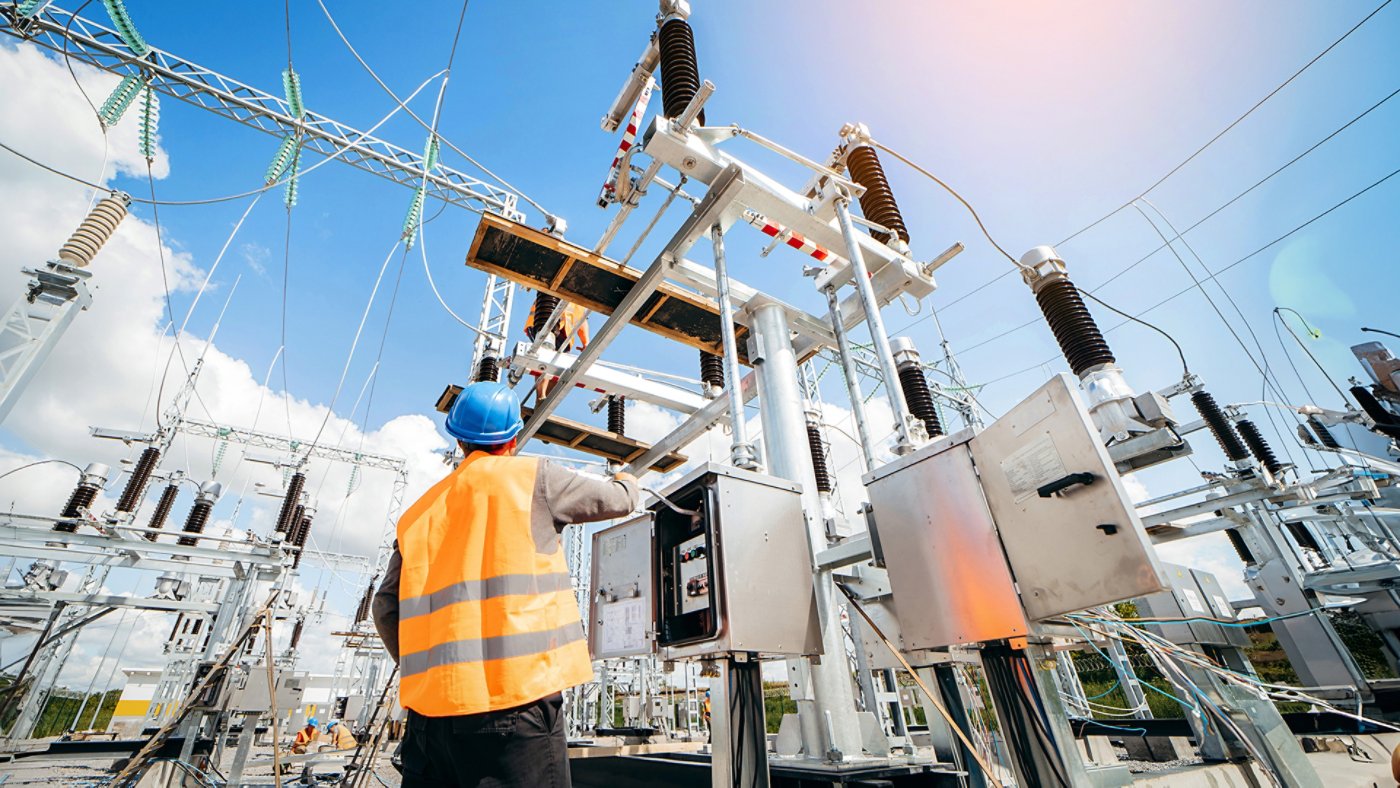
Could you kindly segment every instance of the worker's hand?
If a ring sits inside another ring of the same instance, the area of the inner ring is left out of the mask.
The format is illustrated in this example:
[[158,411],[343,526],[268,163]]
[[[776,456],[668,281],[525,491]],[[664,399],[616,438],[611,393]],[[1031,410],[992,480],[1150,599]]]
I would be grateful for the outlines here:
[[629,473],[624,471],[620,471],[613,475],[613,481],[628,482],[634,485],[638,485],[638,481],[636,477]]

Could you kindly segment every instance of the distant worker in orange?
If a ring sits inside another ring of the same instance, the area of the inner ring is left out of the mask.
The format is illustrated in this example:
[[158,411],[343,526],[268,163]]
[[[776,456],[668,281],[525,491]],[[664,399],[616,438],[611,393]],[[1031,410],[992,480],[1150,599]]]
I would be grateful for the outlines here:
[[618,518],[635,510],[639,493],[636,478],[621,472],[611,480],[582,475],[538,458],[512,456],[522,427],[519,400],[511,389],[497,382],[476,382],[463,389],[446,418],[446,431],[457,439],[465,457],[457,469],[427,491],[398,521],[396,548],[372,604],[375,625],[388,652],[400,665],[400,703],[409,713],[402,758],[404,788],[427,786],[487,786],[507,788],[568,788],[570,781],[561,692],[594,678],[560,537],[564,525]]
[[297,732],[291,750],[291,754],[306,754],[308,750],[319,738],[319,724],[317,718],[313,717],[307,719],[305,727]]
[[358,743],[350,729],[341,720],[332,720],[326,727],[325,732],[334,750],[343,750],[354,749]]
[[[582,350],[588,345],[589,337],[586,307],[566,302],[563,306],[563,313],[545,343],[554,349],[563,352]],[[538,292],[526,318],[524,331],[528,339],[534,341],[562,300],[543,292]],[[556,381],[541,374],[536,384],[537,401],[544,399]]]

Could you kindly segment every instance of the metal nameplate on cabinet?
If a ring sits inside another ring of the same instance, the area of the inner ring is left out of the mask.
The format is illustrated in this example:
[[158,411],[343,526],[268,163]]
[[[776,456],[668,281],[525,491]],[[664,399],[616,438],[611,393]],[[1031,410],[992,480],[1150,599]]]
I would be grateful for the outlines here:
[[596,532],[592,537],[592,592],[589,602],[590,624],[588,635],[590,653],[594,659],[606,659],[654,653],[652,518],[649,514]]
[[1060,374],[975,437],[969,444],[987,502],[997,526],[1028,619],[1038,620],[1163,590],[1168,584],[1120,478],[1069,376]]
[[869,498],[891,588],[897,601],[901,650],[909,651],[1024,636],[1027,628],[997,532],[981,490],[966,441],[952,438],[934,442],[866,476]]

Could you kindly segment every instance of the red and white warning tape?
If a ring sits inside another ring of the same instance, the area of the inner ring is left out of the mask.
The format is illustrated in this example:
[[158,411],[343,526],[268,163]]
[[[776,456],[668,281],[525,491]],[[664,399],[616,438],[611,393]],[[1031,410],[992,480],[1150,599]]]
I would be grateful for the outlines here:
[[598,199],[598,205],[604,208],[615,199],[616,185],[620,177],[627,177],[627,173],[622,172],[621,164],[634,144],[639,127],[648,105],[655,83],[654,78],[648,78],[648,82],[641,93],[626,126],[608,176],[603,186]]
[[827,262],[838,257],[834,253],[815,243],[803,236],[773,221],[753,210],[745,210],[744,215],[745,220],[765,234],[790,247],[810,256],[818,261]]

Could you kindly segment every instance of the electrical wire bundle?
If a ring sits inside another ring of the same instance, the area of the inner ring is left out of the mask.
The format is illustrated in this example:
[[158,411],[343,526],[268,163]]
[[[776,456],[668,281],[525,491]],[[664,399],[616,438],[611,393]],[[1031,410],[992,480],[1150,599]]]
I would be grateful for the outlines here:
[[[1287,685],[1265,682],[1257,677],[1225,668],[1205,655],[1180,646],[1145,628],[1141,624],[1179,623],[1198,619],[1126,619],[1105,608],[1098,608],[1087,612],[1067,615],[1071,623],[1088,637],[1092,634],[1138,645],[1148,654],[1154,664],[1173,685],[1186,689],[1198,703],[1188,703],[1169,696],[1194,710],[1207,727],[1211,717],[1232,734],[1262,765],[1269,762],[1229,715],[1189,677],[1188,667],[1207,671],[1263,700],[1306,703],[1344,717],[1393,731],[1400,731],[1396,726],[1364,716],[1359,695],[1356,713],[1343,710],[1329,702]],[[1212,618],[1204,619],[1223,626],[1252,626],[1285,617],[1276,617],[1243,622]],[[1314,614],[1320,611],[1310,610],[1286,617]],[[1271,772],[1267,772],[1276,785],[1279,779]],[[1162,692],[1148,683],[1144,687]]]

